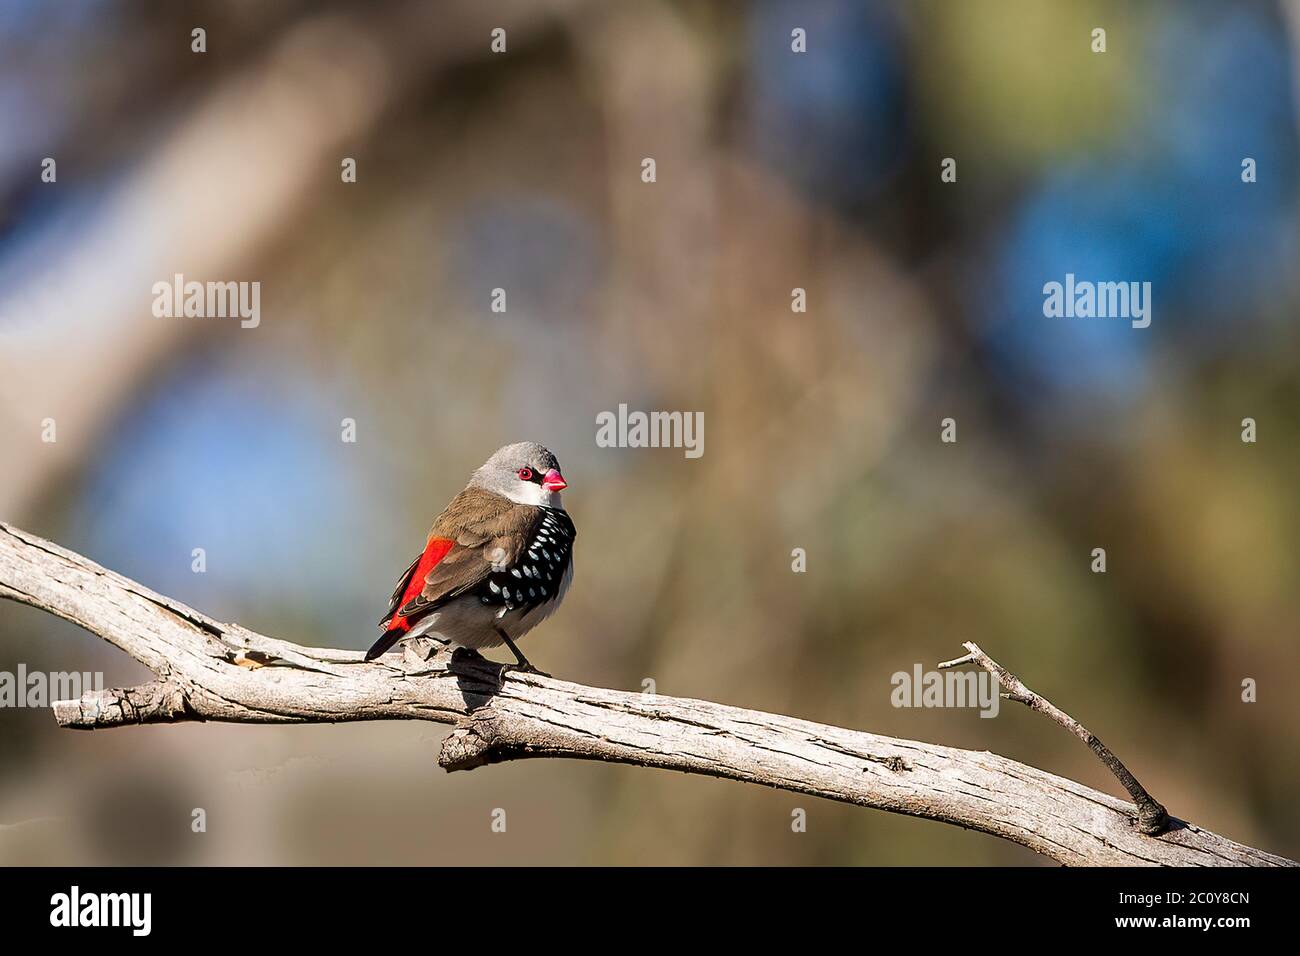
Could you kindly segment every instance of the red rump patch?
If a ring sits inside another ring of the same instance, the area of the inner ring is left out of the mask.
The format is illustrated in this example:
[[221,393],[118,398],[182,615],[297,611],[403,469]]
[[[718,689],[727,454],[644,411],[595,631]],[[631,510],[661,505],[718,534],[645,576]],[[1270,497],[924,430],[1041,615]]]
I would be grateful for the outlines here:
[[[397,606],[399,610],[423,591],[428,575],[454,545],[454,540],[443,538],[431,538],[417,565]],[[389,622],[388,631],[397,630],[408,632],[412,624],[405,618],[396,613]]]

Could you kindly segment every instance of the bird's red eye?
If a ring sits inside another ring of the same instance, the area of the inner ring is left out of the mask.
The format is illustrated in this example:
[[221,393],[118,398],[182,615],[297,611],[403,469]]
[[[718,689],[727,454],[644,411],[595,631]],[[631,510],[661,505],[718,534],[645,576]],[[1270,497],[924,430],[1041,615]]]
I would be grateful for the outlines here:
[[518,477],[522,480],[528,481],[532,479],[533,473],[531,469],[527,467],[524,467],[518,470]]

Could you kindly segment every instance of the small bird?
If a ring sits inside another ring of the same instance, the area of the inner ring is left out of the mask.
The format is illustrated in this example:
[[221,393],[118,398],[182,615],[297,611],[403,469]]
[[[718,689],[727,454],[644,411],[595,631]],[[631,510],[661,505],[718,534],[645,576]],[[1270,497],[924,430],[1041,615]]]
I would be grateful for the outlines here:
[[560,492],[568,486],[554,455],[539,443],[521,442],[500,447],[472,476],[465,489],[455,496],[433,524],[424,549],[401,576],[380,625],[385,631],[364,657],[372,661],[403,638],[426,635],[471,651],[506,644],[516,657],[518,669],[537,673],[515,642],[552,613],[563,599],[573,576],[572,550],[577,531],[561,503]]

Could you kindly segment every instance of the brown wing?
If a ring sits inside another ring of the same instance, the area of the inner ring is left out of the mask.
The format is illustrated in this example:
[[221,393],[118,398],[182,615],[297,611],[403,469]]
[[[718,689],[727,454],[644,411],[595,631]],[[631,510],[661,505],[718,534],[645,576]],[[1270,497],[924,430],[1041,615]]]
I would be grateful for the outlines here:
[[542,519],[542,509],[516,503],[499,495],[478,489],[468,488],[458,494],[434,523],[430,536],[454,540],[455,544],[429,573],[421,593],[399,609],[399,615],[409,620],[435,609],[483,584],[494,568],[513,564]]

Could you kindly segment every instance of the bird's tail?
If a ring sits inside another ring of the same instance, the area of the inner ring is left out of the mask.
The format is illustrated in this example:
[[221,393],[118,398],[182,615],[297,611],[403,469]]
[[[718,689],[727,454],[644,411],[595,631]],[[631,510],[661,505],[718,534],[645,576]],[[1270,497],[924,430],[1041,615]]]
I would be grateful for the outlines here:
[[365,661],[371,661],[385,653],[407,634],[410,625],[403,627],[398,621],[405,623],[404,619],[395,618],[393,623],[365,654]]

